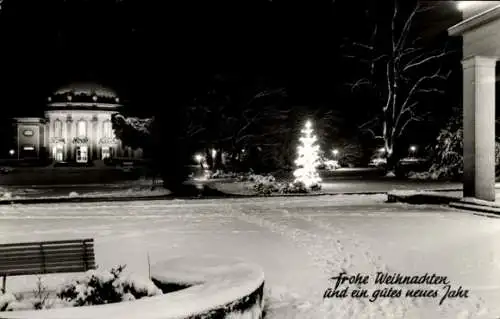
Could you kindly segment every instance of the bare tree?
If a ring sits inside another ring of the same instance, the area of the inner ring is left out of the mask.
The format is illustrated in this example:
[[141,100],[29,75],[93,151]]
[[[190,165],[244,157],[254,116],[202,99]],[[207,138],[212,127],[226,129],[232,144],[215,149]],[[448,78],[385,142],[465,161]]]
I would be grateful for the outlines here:
[[229,153],[233,162],[242,155],[242,150],[250,146],[255,146],[277,134],[276,129],[271,129],[266,125],[269,120],[282,121],[287,120],[288,110],[281,110],[275,106],[287,94],[283,88],[271,89],[259,85],[235,86],[232,80],[228,80],[223,76],[219,76],[214,86],[196,98],[190,116],[193,122],[202,129],[198,143],[206,148],[207,160],[212,159],[208,148],[215,148],[217,157],[208,163],[211,168],[221,168],[221,155],[223,151]]
[[358,92],[363,89],[371,89],[376,99],[377,110],[368,121],[360,125],[360,129],[368,131],[376,138],[383,139],[388,163],[393,163],[394,147],[398,139],[402,137],[410,123],[424,120],[427,114],[422,109],[422,94],[437,93],[444,93],[439,82],[448,79],[450,72],[445,71],[443,65],[443,59],[451,53],[447,44],[435,50],[428,49],[422,42],[423,38],[414,32],[417,18],[420,14],[433,10],[436,6],[417,1],[411,8],[402,6],[403,1],[394,0],[390,9],[392,14],[388,15],[378,14],[377,18],[371,21],[371,36],[366,41],[354,42],[343,47],[348,48],[348,52],[345,56],[361,64],[365,76],[356,79],[353,83],[349,83],[352,92]]

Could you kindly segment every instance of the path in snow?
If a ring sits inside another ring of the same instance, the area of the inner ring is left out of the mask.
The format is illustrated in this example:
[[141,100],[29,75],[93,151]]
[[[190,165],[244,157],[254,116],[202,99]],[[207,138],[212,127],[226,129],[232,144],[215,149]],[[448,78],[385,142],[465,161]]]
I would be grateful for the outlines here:
[[[253,223],[279,233],[295,242],[298,247],[305,248],[316,264],[318,268],[326,272],[325,278],[344,270],[351,274],[357,273],[372,274],[377,271],[386,272],[401,272],[412,273],[404,269],[393,269],[384,263],[381,256],[373,253],[373,249],[368,242],[361,240],[363,234],[357,232],[355,228],[345,229],[342,225],[338,226],[330,223],[334,214],[339,218],[348,218],[363,216],[379,217],[383,214],[389,218],[391,213],[368,212],[369,208],[364,207],[365,212],[359,212],[360,207],[344,207],[344,212],[333,214],[329,211],[329,207],[315,207],[312,214],[304,209],[294,213],[290,213],[290,208],[293,204],[288,205],[281,203],[281,209],[272,209],[261,207],[254,207],[252,211],[245,209],[240,218],[245,221]],[[382,300],[372,303],[365,299],[358,300],[348,299],[330,299],[322,302],[317,289],[310,291],[302,287],[302,296],[298,297],[297,292],[285,297],[289,299],[296,298],[300,306],[293,310],[295,318],[306,317],[314,313],[316,318],[327,317],[333,314],[338,318],[428,318],[437,315],[441,318],[451,317],[455,318],[473,316],[485,314],[484,302],[475,296],[460,301],[460,305],[445,303],[439,307],[435,307],[436,300],[414,299],[407,299],[403,298]],[[280,309],[280,302],[274,302],[270,313],[276,312],[281,317],[284,309]],[[274,295],[271,290],[271,298],[278,300],[284,296]],[[457,312],[453,308],[458,306],[461,310]],[[284,308],[287,308],[287,302],[284,302]],[[397,216],[401,218],[400,211]],[[403,207],[396,205],[399,209]]]
[[[270,298],[270,318],[459,318],[498,317],[500,309],[496,302],[500,297],[500,255],[496,244],[500,229],[500,220],[482,217],[446,208],[383,203],[385,196],[348,196],[284,198],[265,198],[222,200],[170,201],[112,203],[89,203],[27,206],[19,205],[0,207],[0,243],[25,241],[92,237],[96,239],[96,260],[100,266],[106,268],[125,263],[130,271],[147,274],[147,252],[153,262],[177,255],[211,253],[244,258],[263,266]],[[332,284],[327,279],[343,269],[352,274],[358,272],[373,275],[378,271],[401,272],[409,275],[435,272],[449,277],[453,285],[472,290],[468,299],[449,300],[439,307],[437,299],[380,299],[372,303],[364,299],[322,299],[323,291]],[[34,285],[34,277],[13,277],[8,279],[8,289],[31,290]],[[51,275],[43,278],[49,285],[56,285],[63,276]]]

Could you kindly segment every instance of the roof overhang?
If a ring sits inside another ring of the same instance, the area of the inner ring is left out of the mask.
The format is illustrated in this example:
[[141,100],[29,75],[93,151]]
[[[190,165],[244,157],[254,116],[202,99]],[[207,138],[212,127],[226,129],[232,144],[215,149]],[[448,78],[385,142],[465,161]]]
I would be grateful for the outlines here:
[[29,124],[42,124],[46,122],[46,120],[45,118],[33,117],[17,117],[12,119],[18,123]]
[[46,105],[50,109],[55,109],[53,108],[71,110],[86,109],[101,110],[99,109],[106,110],[111,110],[116,109],[122,106],[121,104],[101,103],[75,102],[53,102]]
[[450,36],[460,36],[469,31],[495,20],[500,19],[500,5],[496,5],[496,6],[478,14],[471,17],[447,29]]

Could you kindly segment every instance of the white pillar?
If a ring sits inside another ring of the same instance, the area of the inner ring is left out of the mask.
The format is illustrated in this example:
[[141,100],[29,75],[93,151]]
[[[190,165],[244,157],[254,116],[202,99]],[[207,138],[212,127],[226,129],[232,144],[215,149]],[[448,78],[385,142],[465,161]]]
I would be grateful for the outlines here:
[[464,173],[463,177],[464,189],[463,197],[470,197],[490,201],[495,201],[495,76],[496,58],[473,56],[462,61],[463,71],[463,121],[464,135],[463,139],[464,149]]
[[98,150],[99,140],[97,129],[98,125],[98,118],[96,114],[92,119],[91,125],[92,139],[92,149],[93,159],[99,160],[101,157]]
[[65,138],[66,154],[64,160],[67,161],[71,160],[73,158],[72,153],[72,148],[73,144],[72,137],[72,127],[73,119],[69,117],[68,116],[65,122],[66,124],[66,140]]

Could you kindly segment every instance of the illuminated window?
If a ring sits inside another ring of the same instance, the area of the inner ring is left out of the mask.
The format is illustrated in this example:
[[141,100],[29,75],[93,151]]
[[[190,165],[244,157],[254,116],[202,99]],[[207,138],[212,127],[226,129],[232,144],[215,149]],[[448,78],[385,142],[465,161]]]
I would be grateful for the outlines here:
[[63,161],[63,145],[61,144],[56,144],[53,148],[52,153],[52,157],[57,161]]
[[107,146],[103,146],[102,149],[102,153],[101,158],[103,159],[112,157],[111,156],[110,149],[111,148]]
[[113,135],[112,125],[111,121],[108,120],[103,123],[103,136],[106,137],[112,137]]
[[62,137],[62,122],[60,120],[56,120],[54,123],[54,136],[57,137]]
[[24,130],[23,133],[23,135],[29,137],[29,136],[33,136],[34,134],[35,133],[31,130]]
[[78,122],[77,129],[77,136],[86,136],[87,134],[87,126],[85,121],[83,120],[82,120]]
[[88,150],[87,146],[80,146],[76,148],[76,161],[79,163],[86,163],[88,160]]

